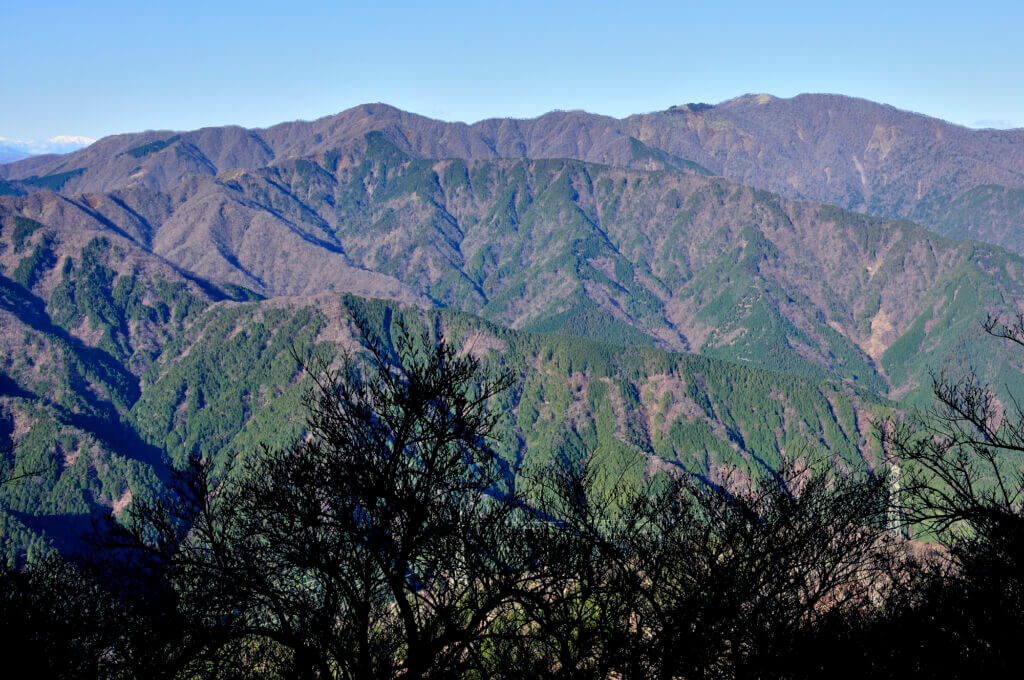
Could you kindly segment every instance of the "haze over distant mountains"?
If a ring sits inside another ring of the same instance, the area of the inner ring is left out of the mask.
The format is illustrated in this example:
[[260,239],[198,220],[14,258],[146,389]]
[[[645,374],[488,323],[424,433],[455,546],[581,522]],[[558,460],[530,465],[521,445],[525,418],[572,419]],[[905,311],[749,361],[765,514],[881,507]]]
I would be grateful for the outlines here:
[[86,137],[61,135],[49,139],[43,142],[24,141],[8,139],[0,137],[0,163],[7,163],[33,156],[47,154],[63,154],[83,148],[96,141]]
[[[871,455],[869,412],[926,399],[932,369],[966,367],[1010,390],[1024,386],[1019,360],[982,336],[978,322],[986,312],[1024,309],[1024,130],[972,130],[871,102],[832,95],[747,95],[715,105],[691,104],[621,119],[576,112],[553,112],[531,120],[496,119],[470,124],[440,122],[380,104],[362,105],[328,118],[251,130],[238,127],[116,135],[64,156],[39,156],[0,166],[0,340],[7,356],[0,368],[0,437],[33,442],[25,451],[63,450],[64,466],[39,499],[20,501],[24,512],[64,508],[58,489],[116,507],[164,455],[226,455],[269,434],[295,431],[286,414],[298,404],[286,348],[292,336],[340,343],[339,302],[343,293],[435,310],[470,343],[507,354],[526,380],[543,366],[542,384],[523,383],[509,407],[518,419],[509,440],[519,459],[554,442],[657,457],[692,448],[706,470],[721,456],[772,457],[807,436],[845,458]],[[592,341],[633,348],[643,360],[611,370],[604,357],[613,351]],[[778,400],[778,414],[748,405]],[[597,425],[606,394],[611,415]],[[92,464],[78,455],[95,445]],[[217,373],[232,365],[232,380]],[[47,419],[63,426],[43,431]]]

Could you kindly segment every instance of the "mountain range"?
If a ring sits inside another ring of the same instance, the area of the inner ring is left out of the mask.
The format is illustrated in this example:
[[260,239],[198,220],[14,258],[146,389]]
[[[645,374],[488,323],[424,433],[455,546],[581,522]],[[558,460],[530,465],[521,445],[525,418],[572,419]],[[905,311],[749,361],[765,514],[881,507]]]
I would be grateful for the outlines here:
[[953,238],[969,237],[1021,251],[1024,244],[1018,228],[1024,203],[1024,130],[975,130],[863,100],[835,95],[800,95],[787,100],[764,94],[742,96],[716,105],[690,104],[620,119],[580,112],[553,112],[530,120],[492,119],[470,125],[433,120],[380,104],[360,106],[313,122],[292,122],[254,131],[236,127],[207,128],[185,133],[158,131],[109,137],[67,157],[29,159],[0,168],[0,180],[30,180],[14,189],[28,191],[60,181],[68,193],[99,192],[139,185],[166,189],[187,174],[214,176],[233,169],[255,169],[287,160],[352,148],[369,132],[380,132],[406,153],[419,158],[567,158],[608,165],[646,169],[688,166],[795,199],[812,200],[879,216],[908,218]]
[[16,466],[43,470],[33,483],[6,490],[4,529],[16,551],[39,540],[56,540],[97,507],[119,510],[136,494],[156,487],[164,464],[197,453],[223,462],[261,441],[282,443],[301,432],[301,384],[287,349],[292,343],[352,345],[342,308],[364,310],[385,334],[395,315],[405,315],[512,369],[520,381],[509,398],[505,456],[513,466],[563,448],[623,460],[669,461],[708,476],[723,461],[770,464],[807,446],[823,447],[848,464],[881,461],[869,422],[878,414],[925,402],[933,370],[970,370],[996,383],[1001,395],[1024,388],[1020,359],[984,336],[978,322],[987,313],[1021,310],[1024,287],[1024,130],[971,130],[878,104],[834,95],[747,95],[715,105],[689,104],[619,120],[580,112],[555,112],[530,120],[494,119],[469,125],[436,121],[375,103],[322,119],[251,130],[235,127],[113,136],[64,156],[39,156],[0,166],[0,344],[0,435],[16,445]]

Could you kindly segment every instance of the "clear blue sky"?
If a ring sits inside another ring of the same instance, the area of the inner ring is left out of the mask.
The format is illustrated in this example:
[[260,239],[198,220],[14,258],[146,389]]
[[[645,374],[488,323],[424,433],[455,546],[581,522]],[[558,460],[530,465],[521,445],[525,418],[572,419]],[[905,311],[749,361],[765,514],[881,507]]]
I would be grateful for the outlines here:
[[718,102],[746,92],[768,92],[785,98],[801,92],[837,92],[876,100],[969,125],[1024,126],[1024,2],[853,2],[841,7],[832,2],[560,2],[256,2],[220,3],[213,0],[181,0],[173,3],[0,0],[0,137],[38,140],[58,135],[100,136],[153,128],[185,129],[231,123],[254,126],[331,114],[360,103],[379,101],[441,119],[471,121],[494,116],[533,116],[555,108],[579,109],[620,116],[692,101]]

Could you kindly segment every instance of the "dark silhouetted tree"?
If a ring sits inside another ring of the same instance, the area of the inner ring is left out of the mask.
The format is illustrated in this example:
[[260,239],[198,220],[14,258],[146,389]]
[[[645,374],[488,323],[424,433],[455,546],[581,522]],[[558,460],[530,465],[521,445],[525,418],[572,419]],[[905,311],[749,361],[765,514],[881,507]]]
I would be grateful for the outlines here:
[[523,511],[488,439],[498,417],[489,410],[489,401],[509,384],[508,377],[488,378],[472,356],[460,356],[443,341],[433,342],[400,326],[391,347],[363,328],[363,352],[345,358],[337,369],[317,355],[303,362],[314,383],[308,399],[307,435],[290,448],[253,453],[215,485],[207,468],[195,466],[177,492],[159,503],[134,507],[125,545],[147,550],[163,565],[192,621],[205,622],[207,647],[248,639],[251,649],[285,649],[290,672],[303,677],[452,677],[477,663],[474,659],[518,596],[537,586],[530,574],[531,549],[524,539]]
[[909,560],[903,539],[886,530],[889,478],[866,471],[841,473],[823,458],[817,466],[793,465],[755,479],[736,471],[726,483],[710,484],[678,471],[661,472],[638,484],[632,474],[610,479],[589,462],[569,463],[543,477],[533,498],[552,530],[540,537],[545,542],[543,573],[558,574],[559,589],[528,609],[536,635],[518,641],[523,647],[515,659],[546,657],[550,665],[540,677],[593,678],[680,678],[815,677],[863,664],[865,650],[832,644],[823,631],[849,636],[845,623],[877,609],[907,583],[903,577]]
[[[902,511],[908,520],[943,547],[936,555],[939,566],[921,598],[906,609],[905,616],[915,619],[914,638],[934,653],[933,665],[949,677],[1005,677],[1018,675],[1024,659],[1024,439],[1024,413],[1013,395],[1002,401],[991,386],[982,384],[974,373],[960,376],[933,375],[934,407],[900,422],[891,421],[882,428],[882,440],[902,463]],[[1024,316],[1007,322],[991,315],[983,325],[990,334],[1024,348]]]

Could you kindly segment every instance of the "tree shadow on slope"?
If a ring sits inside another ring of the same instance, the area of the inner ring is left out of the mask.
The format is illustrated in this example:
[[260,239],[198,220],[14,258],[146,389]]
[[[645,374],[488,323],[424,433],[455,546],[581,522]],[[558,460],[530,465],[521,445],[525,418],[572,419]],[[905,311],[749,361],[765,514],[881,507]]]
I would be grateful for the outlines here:
[[[64,352],[70,391],[84,402],[85,408],[78,410],[53,401],[52,395],[34,394],[15,382],[10,376],[0,375],[0,394],[36,399],[58,411],[67,423],[95,435],[110,450],[150,466],[159,477],[166,480],[165,457],[160,449],[144,441],[134,429],[124,422],[122,415],[141,395],[139,380],[106,351],[88,345],[51,320],[41,299],[10,279],[0,275],[0,310],[9,312],[28,327],[43,335]],[[97,395],[90,383],[98,383],[107,394],[107,399]]]

